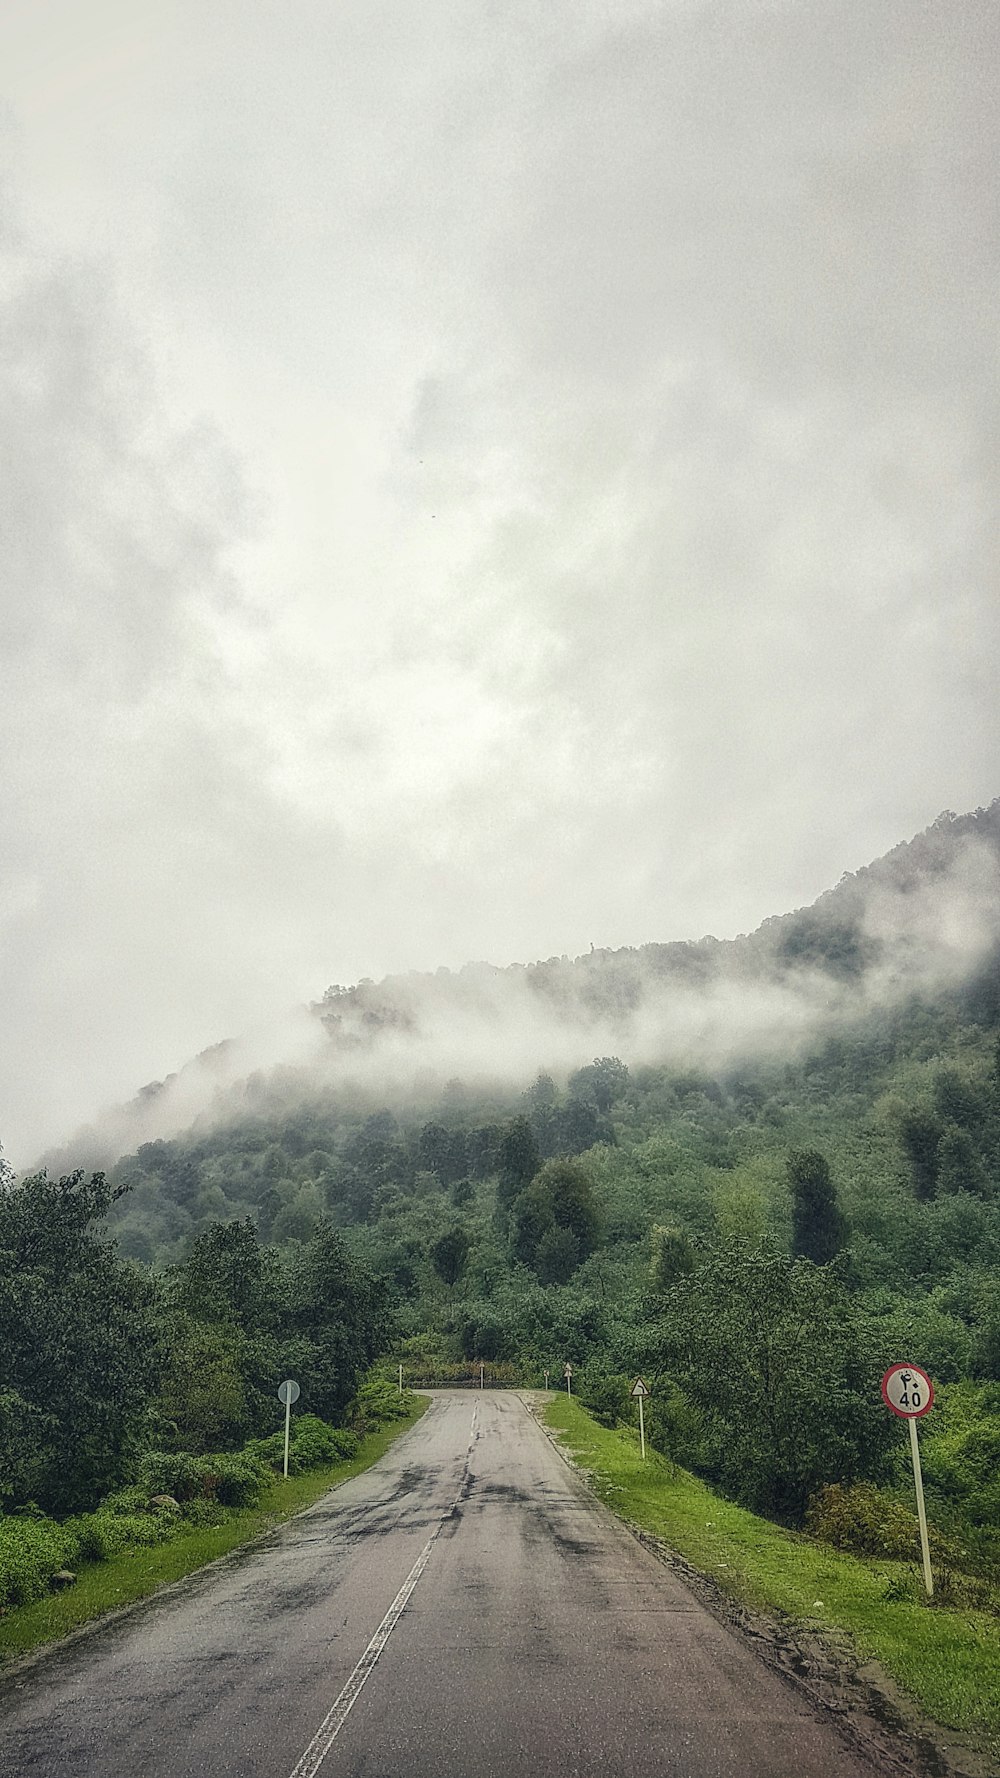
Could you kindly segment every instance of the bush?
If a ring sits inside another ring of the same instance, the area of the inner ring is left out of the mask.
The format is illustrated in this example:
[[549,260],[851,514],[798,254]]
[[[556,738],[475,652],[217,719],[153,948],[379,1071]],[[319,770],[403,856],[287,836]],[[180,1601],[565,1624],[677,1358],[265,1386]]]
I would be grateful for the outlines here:
[[247,1450],[240,1453],[220,1453],[202,1460],[212,1467],[208,1479],[212,1484],[209,1492],[221,1505],[229,1507],[245,1507],[255,1505],[272,1479],[266,1464]]
[[44,1517],[22,1517],[18,1515],[0,1515],[0,1609],[27,1603],[44,1595],[48,1589],[52,1575],[77,1558],[77,1543],[71,1532]]
[[131,1547],[151,1547],[170,1538],[176,1527],[176,1515],[154,1511],[123,1511],[119,1505],[105,1502],[92,1513],[79,1515],[68,1521],[65,1528],[75,1540],[77,1559],[106,1560]]
[[361,1385],[351,1406],[350,1415],[353,1428],[360,1432],[377,1429],[381,1425],[406,1417],[413,1409],[416,1401],[411,1391],[405,1390],[400,1395],[398,1385],[380,1376],[373,1376]]
[[630,1381],[628,1377],[599,1370],[595,1367],[587,1366],[574,1379],[575,1391],[581,1402],[601,1424],[612,1429],[621,1422],[638,1424],[637,1413],[633,1411],[629,1393]]
[[205,1528],[217,1526],[225,1521],[226,1510],[215,1501],[202,1497],[186,1502],[181,1509],[182,1519],[185,1527]]
[[[862,1555],[909,1562],[920,1561],[919,1527],[916,1515],[900,1502],[868,1482],[850,1485],[828,1484],[820,1488],[809,1504],[805,1522],[807,1531],[813,1536],[840,1549]],[[962,1552],[930,1526],[929,1537],[932,1558],[941,1563],[961,1563]]]
[[[283,1465],[284,1433],[278,1432],[267,1437],[250,1440],[245,1447],[245,1452],[268,1467],[269,1471],[280,1471]],[[290,1443],[289,1462],[290,1473],[294,1473],[292,1458],[292,1447]]]
[[[357,1454],[360,1442],[357,1434],[347,1429],[334,1428],[314,1415],[303,1415],[292,1427],[289,1449],[289,1474],[296,1474],[348,1460]],[[283,1470],[284,1434],[278,1431],[267,1438],[250,1441],[246,1447],[246,1453],[265,1465],[269,1472]]]
[[303,1415],[296,1421],[293,1442],[297,1466],[301,1471],[337,1462],[339,1456],[335,1430],[316,1415]]
[[205,1487],[206,1467],[212,1460],[193,1456],[189,1453],[149,1452],[141,1461],[138,1472],[138,1485],[145,1493],[147,1499],[157,1494],[169,1495],[181,1503],[208,1494],[211,1490]]
[[148,1498],[156,1494],[168,1494],[182,1504],[199,1498],[216,1501],[221,1505],[239,1507],[256,1504],[271,1478],[266,1463],[254,1448],[240,1453],[219,1453],[196,1457],[188,1453],[148,1453],[139,1466],[139,1486]]

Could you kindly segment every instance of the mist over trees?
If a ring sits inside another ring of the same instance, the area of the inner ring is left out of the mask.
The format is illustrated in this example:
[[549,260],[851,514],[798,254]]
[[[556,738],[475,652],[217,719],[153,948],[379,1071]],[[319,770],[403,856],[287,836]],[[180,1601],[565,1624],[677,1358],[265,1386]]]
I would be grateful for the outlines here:
[[[607,1068],[623,1057],[631,1068],[668,1065],[677,1075],[692,1067],[714,1077],[737,1070],[743,1058],[798,1059],[870,1018],[886,1018],[915,999],[948,993],[980,999],[974,1015],[987,1020],[1000,1012],[995,960],[1000,950],[1000,799],[966,816],[944,813],[922,834],[841,881],[808,908],[768,919],[750,935],[640,945],[499,968],[488,962],[332,987],[292,1021],[293,1034],[275,1034],[271,1067],[235,1039],[215,1045],[170,1078],[151,1083],[129,1104],[42,1158],[53,1175],[81,1165],[107,1168],[123,1154],[188,1129],[197,1120],[230,1121],[340,1092],[350,1080],[355,1104],[366,1097],[372,1114],[417,1100],[447,1102],[447,1082],[460,1076],[465,1089],[487,1102],[499,1087],[505,1104],[538,1074],[529,1110],[541,1157],[580,1152],[608,1139],[608,1110],[615,1088]],[[913,1132],[918,1162],[933,1177],[935,1140],[934,1129]],[[437,1171],[440,1135],[428,1134],[425,1160]],[[294,1044],[295,1061],[281,1061],[285,1038]],[[447,1116],[433,1119],[446,1132]]]
[[[653,1063],[608,1050],[568,1068],[537,1065],[521,1079],[449,1076],[382,1090],[369,1074],[260,1074],[181,1136],[144,1142],[101,1175],[0,1181],[0,1322],[14,1331],[0,1382],[0,1500],[70,1510],[130,1477],[142,1450],[230,1451],[273,1427],[276,1382],[295,1374],[311,1411],[337,1425],[368,1366],[381,1355],[413,1376],[447,1381],[489,1366],[498,1378],[535,1384],[570,1360],[581,1397],[606,1418],[628,1417],[627,1380],[641,1370],[650,1384],[649,1431],[662,1450],[754,1508],[800,1526],[826,1484],[898,1488],[900,1455],[878,1398],[880,1370],[902,1355],[927,1366],[944,1403],[924,1441],[934,1510],[981,1566],[1000,1568],[997,1503],[977,1452],[1000,1433],[1000,951],[987,946],[963,974],[924,972],[907,993],[860,994],[851,1020],[780,1051],[747,1049],[714,1066],[698,1051]],[[856,986],[874,966],[870,950],[850,944],[843,915],[855,879],[805,921],[779,922],[766,947],[771,966]],[[926,909],[928,884],[949,883],[969,826],[948,821],[873,877]],[[610,994],[628,1033],[627,957],[581,967],[606,1011]],[[670,953],[664,979],[712,984],[711,944]],[[339,989],[337,1019],[368,1002],[357,991]],[[384,983],[379,1003],[388,1018],[395,1003]]]

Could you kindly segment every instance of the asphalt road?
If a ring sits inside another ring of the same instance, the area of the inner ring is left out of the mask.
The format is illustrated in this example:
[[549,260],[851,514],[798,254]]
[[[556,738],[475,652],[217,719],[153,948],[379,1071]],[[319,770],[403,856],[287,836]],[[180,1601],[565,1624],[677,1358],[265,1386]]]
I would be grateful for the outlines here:
[[337,1490],[264,1543],[216,1564],[108,1625],[49,1653],[0,1683],[0,1773],[6,1778],[509,1778],[535,1773],[572,1778],[872,1778],[838,1735],[596,1504],[554,1451],[518,1395],[455,1391],[436,1394],[427,1413],[374,1468]]

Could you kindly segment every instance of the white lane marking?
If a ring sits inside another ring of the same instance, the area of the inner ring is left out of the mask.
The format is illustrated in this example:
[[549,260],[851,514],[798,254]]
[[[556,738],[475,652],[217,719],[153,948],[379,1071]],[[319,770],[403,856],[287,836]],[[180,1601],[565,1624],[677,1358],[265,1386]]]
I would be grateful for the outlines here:
[[478,1410],[478,1403],[473,1412],[469,1443],[459,1488],[454,1500],[444,1512],[366,1648],[325,1718],[291,1773],[291,1778],[315,1778],[325,1758],[379,1658],[429,1560],[431,1550],[444,1525],[453,1515],[460,1504],[469,1472],[469,1462],[475,1441]]

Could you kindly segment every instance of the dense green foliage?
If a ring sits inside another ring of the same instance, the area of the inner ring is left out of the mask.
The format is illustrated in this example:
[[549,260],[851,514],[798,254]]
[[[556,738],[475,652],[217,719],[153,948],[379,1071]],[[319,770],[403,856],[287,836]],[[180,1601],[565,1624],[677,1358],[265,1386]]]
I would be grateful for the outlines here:
[[115,1195],[100,1175],[88,1181],[78,1172],[56,1183],[39,1176],[20,1189],[0,1190],[0,1323],[5,1338],[0,1403],[0,1501],[33,1496],[59,1510],[90,1502],[119,1480],[140,1447],[145,1412],[156,1383],[154,1293],[150,1280],[121,1260],[112,1242],[93,1236],[92,1224],[106,1215]]
[[[218,1528],[247,1509],[257,1507],[272,1489],[283,1464],[284,1438],[280,1432],[268,1439],[251,1441],[243,1450],[195,1457],[188,1453],[149,1453],[141,1459],[135,1484],[105,1498],[94,1510],[56,1521],[37,1510],[0,1517],[0,1616],[8,1606],[25,1605],[44,1596],[62,1571],[85,1563],[108,1562],[124,1552],[146,1549],[187,1537],[194,1528]],[[295,1477],[314,1470],[329,1470],[355,1459],[362,1444],[357,1430],[331,1427],[315,1415],[301,1415],[293,1421],[289,1453],[289,1475]],[[362,1432],[373,1432],[392,1422],[412,1418],[418,1401],[411,1393],[388,1392],[377,1378],[360,1391],[353,1419]]]
[[[0,1323],[4,1330],[3,1374],[0,1380],[0,1504],[11,1509],[32,1502],[56,1514],[86,1507],[119,1484],[137,1479],[157,1491],[148,1469],[151,1449],[182,1453],[190,1465],[199,1453],[230,1449],[271,1432],[280,1419],[276,1385],[289,1374],[299,1380],[309,1410],[331,1422],[342,1421],[362,1376],[386,1341],[388,1322],[373,1279],[328,1222],[320,1218],[307,1239],[284,1253],[263,1247],[250,1221],[207,1226],[193,1239],[186,1260],[157,1277],[122,1258],[101,1227],[118,1194],[100,1174],[86,1181],[79,1172],[55,1183],[42,1174],[0,1189]],[[228,1458],[213,1459],[224,1501]]]

